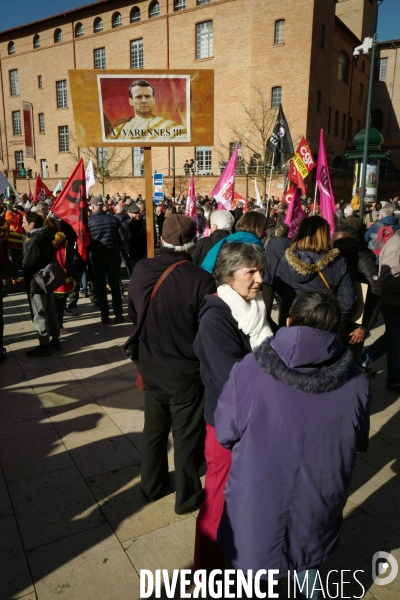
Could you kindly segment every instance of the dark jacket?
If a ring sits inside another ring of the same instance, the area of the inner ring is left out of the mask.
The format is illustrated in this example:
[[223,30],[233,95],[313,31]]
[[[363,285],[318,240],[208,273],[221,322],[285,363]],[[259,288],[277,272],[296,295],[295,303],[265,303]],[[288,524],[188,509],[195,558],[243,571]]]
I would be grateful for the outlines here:
[[214,413],[218,399],[227,380],[232,367],[237,362],[243,359],[251,350],[249,336],[245,334],[238,328],[238,324],[232,315],[231,309],[224,301],[215,295],[206,296],[206,302],[200,312],[200,318],[199,329],[193,345],[194,350],[200,362],[200,374],[205,390],[204,418],[207,423],[214,426]]
[[113,215],[113,216],[116,221],[118,225],[118,231],[120,239],[123,245],[129,246],[129,232],[130,218],[123,213],[117,213]]
[[155,215],[155,222],[156,222],[158,226],[159,236],[162,236],[162,232],[165,219],[165,214],[163,213],[159,213],[161,214]]
[[208,237],[204,237],[198,240],[195,248],[192,254],[192,259],[194,264],[200,267],[202,263],[209,250],[217,243],[229,235],[231,233],[225,230],[217,229]]
[[380,255],[379,281],[382,287],[382,309],[400,313],[400,230],[390,238],[384,246]]
[[374,242],[379,232],[379,229],[383,226],[391,227],[396,232],[400,227],[396,218],[396,217],[390,215],[378,220],[372,224],[370,228],[365,232],[364,239],[367,244],[369,249],[372,249]]
[[270,237],[274,236],[275,230],[275,223],[273,219],[268,218],[268,224],[266,232],[266,238],[270,238]]
[[160,256],[139,261],[135,267],[129,285],[129,316],[134,324],[139,323],[148,304],[150,295],[156,282],[167,268],[176,262],[183,260],[190,261],[175,268],[164,281],[150,304],[140,338],[139,357],[140,366],[143,371],[149,371],[169,380],[186,380],[200,377],[199,362],[193,349],[193,342],[198,330],[198,316],[206,295],[216,292],[214,277],[193,264],[189,254],[176,252],[172,249],[161,247]]
[[90,257],[93,262],[100,264],[120,263],[120,250],[121,242],[118,230],[118,224],[114,216],[108,215],[102,211],[95,211],[89,219],[90,245]]
[[146,222],[144,219],[137,220],[132,218],[129,227],[129,255],[132,261],[144,257],[147,253]]
[[215,417],[217,439],[225,448],[232,448],[232,464],[225,492],[225,506],[218,533],[218,541],[225,557],[236,569],[277,569],[281,578],[294,569],[298,572],[317,566],[335,551],[342,523],[342,512],[346,503],[357,453],[368,449],[370,396],[368,379],[353,360],[350,351],[343,351],[339,335],[306,327],[286,327],[279,330],[275,338],[263,342],[256,350],[234,366],[218,402]]
[[288,248],[277,266],[274,281],[274,290],[281,297],[282,301],[279,320],[281,325],[285,325],[291,305],[296,296],[303,292],[323,289],[327,289],[318,272],[321,271],[328,283],[332,292],[337,298],[341,306],[342,314],[342,321],[346,323],[357,298],[348,268],[345,259],[341,257],[338,249],[333,249],[321,254]]
[[357,233],[360,242],[363,243],[364,239],[365,227],[361,219],[353,214],[347,217],[345,217],[343,221],[343,225],[352,227]]
[[272,285],[277,266],[280,260],[284,255],[287,248],[291,247],[291,240],[280,236],[274,236],[267,240],[265,248],[265,253],[267,257],[267,261],[265,269],[264,274],[263,282],[267,284]]
[[47,227],[42,227],[31,231],[24,243],[24,247],[22,263],[22,267],[24,272],[25,286],[26,292],[31,295],[36,294],[43,294],[45,293],[39,285],[35,281],[33,275],[48,265],[50,261],[55,255],[55,250],[53,244],[55,235],[54,231]]

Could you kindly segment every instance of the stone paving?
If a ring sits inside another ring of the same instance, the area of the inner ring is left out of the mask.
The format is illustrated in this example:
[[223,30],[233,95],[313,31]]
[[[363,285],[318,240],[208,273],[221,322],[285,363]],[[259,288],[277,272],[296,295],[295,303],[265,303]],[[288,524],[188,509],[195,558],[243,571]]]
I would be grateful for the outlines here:
[[[5,300],[5,336],[8,358],[0,367],[0,599],[48,600],[57,596],[64,600],[136,600],[139,596],[139,570],[191,568],[196,514],[177,516],[174,512],[172,441],[170,450],[171,494],[158,502],[147,505],[140,494],[140,443],[143,424],[143,394],[134,387],[136,373],[133,364],[125,358],[121,348],[131,329],[129,323],[101,325],[98,310],[87,300],[79,300],[79,316],[65,319],[65,326],[70,330],[62,339],[62,350],[47,357],[27,359],[25,351],[38,343],[31,323],[26,298],[22,292],[15,292]],[[325,570],[365,570],[357,576],[366,589],[365,597],[386,600],[400,599],[400,577],[385,587],[373,583],[371,575],[372,555],[379,550],[389,552],[400,561],[400,398],[384,387],[385,363],[383,358],[377,365],[379,373],[372,381],[373,401],[371,427],[371,451],[358,456],[339,549],[324,566]],[[338,595],[332,586],[331,597],[361,597],[360,586],[345,585]],[[374,330],[368,344],[382,332],[381,326]],[[351,572],[347,571],[341,579],[352,580]]]

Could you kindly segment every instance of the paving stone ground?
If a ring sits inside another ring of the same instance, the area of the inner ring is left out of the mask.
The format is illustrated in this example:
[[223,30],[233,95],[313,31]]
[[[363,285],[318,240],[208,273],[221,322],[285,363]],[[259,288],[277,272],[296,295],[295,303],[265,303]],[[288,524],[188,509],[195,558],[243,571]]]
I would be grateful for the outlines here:
[[[101,325],[98,310],[87,300],[79,300],[79,316],[67,318],[64,324],[69,331],[62,339],[62,349],[47,357],[27,359],[24,352],[38,344],[24,293],[14,291],[5,301],[5,336],[8,358],[0,367],[0,600],[22,599],[27,600],[135,600],[139,598],[139,569],[179,569],[192,567],[195,515],[176,516],[174,512],[174,492],[157,502],[147,505],[140,494],[140,443],[143,424],[143,394],[134,387],[136,369],[124,355],[121,347],[132,329],[129,323]],[[371,427],[371,451],[358,456],[339,549],[324,566],[324,572],[347,570],[342,579],[352,581],[351,571],[364,570],[357,576],[365,588],[365,597],[387,600],[400,599],[400,577],[385,587],[372,582],[372,555],[379,551],[389,552],[400,561],[400,398],[385,388],[385,357],[377,363],[378,373],[372,381],[373,401]],[[332,573],[330,595],[342,598],[361,595],[361,586],[344,584],[342,589],[334,587],[338,573]],[[381,325],[373,331],[368,344],[378,337],[383,329]],[[171,446],[169,469],[173,472],[173,450]]]

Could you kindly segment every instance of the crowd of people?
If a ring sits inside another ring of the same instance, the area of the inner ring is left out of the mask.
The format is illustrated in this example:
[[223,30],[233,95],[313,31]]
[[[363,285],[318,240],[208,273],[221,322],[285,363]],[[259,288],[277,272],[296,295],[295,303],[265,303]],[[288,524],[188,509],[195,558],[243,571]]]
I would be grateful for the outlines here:
[[[169,433],[173,434],[175,470],[175,512],[180,515],[198,510],[193,569],[277,570],[279,578],[296,571],[299,581],[308,580],[299,597],[319,599],[325,596],[312,586],[320,565],[336,548],[357,452],[368,450],[370,397],[369,378],[374,375],[373,360],[387,353],[387,387],[400,395],[400,228],[396,214],[398,198],[368,206],[363,220],[359,216],[359,196],[337,204],[335,235],[311,198],[302,198],[305,215],[293,239],[288,239],[289,227],[285,222],[288,205],[272,197],[259,206],[251,198],[231,211],[219,210],[213,198],[198,197],[196,219],[186,216],[184,198],[164,201],[154,208],[156,257],[147,259],[146,200],[117,194],[112,197],[92,196],[89,203],[90,244],[86,263],[78,257],[73,227],[51,214],[51,200],[27,207],[25,198],[3,203],[0,216],[0,267],[9,289],[23,279],[40,345],[26,353],[35,359],[60,349],[64,313],[75,310],[80,293],[98,307],[102,324],[110,323],[109,290],[115,323],[124,322],[121,264],[129,280],[128,315],[134,327],[124,349],[138,367],[145,396],[145,419],[142,443],[141,486],[145,501],[154,502],[171,492],[167,455]],[[43,287],[39,275],[55,260],[63,276],[52,291]],[[364,351],[364,341],[382,313],[386,333]],[[198,472],[205,459],[207,467],[204,490]],[[1,320],[4,288],[1,284]]]

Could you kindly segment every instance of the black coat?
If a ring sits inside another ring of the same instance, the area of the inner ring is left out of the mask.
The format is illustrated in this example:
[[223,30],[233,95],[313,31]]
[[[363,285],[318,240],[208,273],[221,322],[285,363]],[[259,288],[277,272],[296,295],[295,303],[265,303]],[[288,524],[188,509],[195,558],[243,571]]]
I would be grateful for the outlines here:
[[209,251],[214,245],[226,237],[231,233],[225,230],[218,229],[209,235],[211,236],[201,238],[198,240],[195,248],[192,254],[192,258],[194,265],[201,266],[202,262]]
[[22,265],[24,273],[25,285],[26,292],[31,295],[36,294],[44,294],[44,292],[35,281],[33,275],[48,265],[50,261],[55,255],[55,250],[53,244],[55,234],[53,230],[47,227],[42,227],[31,231],[24,243]]
[[118,230],[119,225],[115,218],[102,211],[95,211],[89,219],[90,245],[90,257],[93,262],[100,264],[120,263],[120,251],[121,241]]
[[132,219],[129,225],[129,255],[132,261],[144,257],[147,253],[146,222],[144,219],[136,220],[137,219]]

